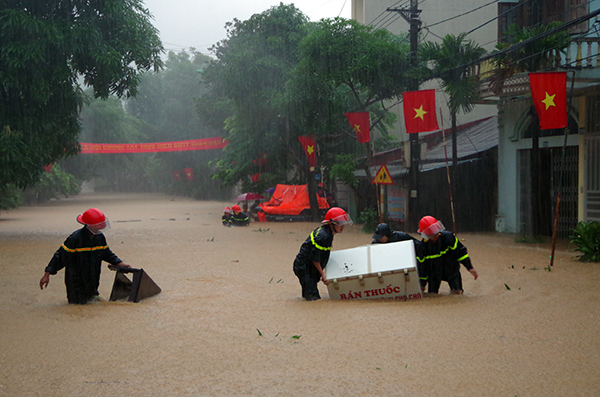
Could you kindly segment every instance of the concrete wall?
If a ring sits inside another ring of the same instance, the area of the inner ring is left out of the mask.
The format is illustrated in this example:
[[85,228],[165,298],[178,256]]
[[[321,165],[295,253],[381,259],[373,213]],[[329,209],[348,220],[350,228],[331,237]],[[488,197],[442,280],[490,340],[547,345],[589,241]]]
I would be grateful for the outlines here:
[[[498,212],[496,228],[498,232],[520,233],[520,225],[519,190],[520,184],[518,162],[518,151],[532,148],[532,139],[521,139],[523,132],[531,124],[525,115],[531,105],[530,101],[519,101],[517,102],[508,102],[503,105],[499,114],[498,176]],[[539,137],[539,147],[562,147],[564,143],[564,136],[556,136],[552,137]],[[579,138],[577,134],[569,135],[567,142],[567,146],[579,146]]]

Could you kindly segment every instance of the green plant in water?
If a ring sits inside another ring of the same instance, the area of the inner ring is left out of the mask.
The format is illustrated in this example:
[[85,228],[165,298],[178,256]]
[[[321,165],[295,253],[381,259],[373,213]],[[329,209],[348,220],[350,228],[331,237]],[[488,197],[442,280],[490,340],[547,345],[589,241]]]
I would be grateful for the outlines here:
[[572,251],[578,251],[582,253],[576,256],[583,262],[600,262],[600,223],[595,221],[587,222],[582,221],[577,224],[576,228],[572,229],[572,235],[570,236],[571,243],[575,244],[577,248],[573,249]]
[[378,224],[378,214],[377,209],[373,208],[367,208],[361,212],[358,218],[358,223],[363,224],[362,231],[366,233],[373,233],[373,232]]
[[256,230],[253,230],[253,232],[257,232],[264,233],[268,232],[270,229],[268,228],[264,229],[260,228]]

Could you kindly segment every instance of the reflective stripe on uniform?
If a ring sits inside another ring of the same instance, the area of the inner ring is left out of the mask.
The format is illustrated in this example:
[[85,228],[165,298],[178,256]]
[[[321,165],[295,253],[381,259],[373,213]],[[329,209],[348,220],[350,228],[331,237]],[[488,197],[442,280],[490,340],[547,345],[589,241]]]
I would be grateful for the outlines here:
[[103,250],[108,248],[108,245],[102,246],[91,247],[77,248],[73,248],[73,249],[66,247],[63,243],[62,248],[66,251],[71,253],[82,252],[86,252],[99,250]]
[[[425,261],[425,260],[438,258],[446,254],[450,249],[454,250],[457,248],[458,240],[455,236],[455,241],[454,246],[448,247],[443,251],[438,254],[427,256],[426,256],[422,259],[418,257],[417,256],[417,260],[421,263]],[[458,260],[460,261],[463,260],[468,257],[468,254]]]
[[315,240],[315,231],[317,235],[321,229],[321,227],[319,227],[319,228],[313,231],[310,235],[312,244],[317,248],[324,251],[330,251],[331,249],[331,247],[323,247],[317,244]]

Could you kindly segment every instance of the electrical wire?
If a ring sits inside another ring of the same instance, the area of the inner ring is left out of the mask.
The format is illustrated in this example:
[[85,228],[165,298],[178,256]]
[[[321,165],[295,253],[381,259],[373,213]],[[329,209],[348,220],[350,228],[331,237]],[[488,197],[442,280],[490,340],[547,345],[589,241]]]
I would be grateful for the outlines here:
[[339,18],[344,9],[347,2],[347,0],[344,0],[344,2],[340,11],[338,15]]
[[[428,27],[436,26],[436,25],[444,23],[452,20],[469,14],[483,8],[495,3],[497,3],[501,0],[494,0],[490,2],[478,7],[474,9],[455,16],[435,23],[433,24],[428,25]],[[526,1],[530,1],[532,0],[528,0]]]
[[[383,19],[388,18],[389,15],[387,9],[398,6],[399,7],[403,7],[407,5],[405,4],[408,4],[407,0],[400,0],[393,4],[388,7],[370,22],[366,25],[370,26],[374,26],[376,29],[380,22],[377,22],[379,18],[383,15],[387,15]],[[398,4],[403,2],[403,4],[402,5],[398,5]]]
[[[504,15],[509,12],[514,12],[515,8],[510,9],[512,10],[507,11],[477,27],[477,28],[471,30],[469,33],[471,33],[480,28]],[[579,5],[575,9],[587,6],[597,0],[590,0],[583,4]],[[422,29],[424,29],[437,38],[443,39],[439,36],[427,29],[433,25],[428,25]],[[533,0],[526,0],[519,4],[515,7],[519,7],[531,2]],[[568,13],[573,11],[573,9],[569,9],[571,10],[566,10],[560,15],[564,18]],[[590,31],[581,34],[580,37],[585,37],[586,34],[593,33],[590,28]],[[499,41],[496,39],[485,44],[487,45]],[[539,26],[543,24],[541,21],[540,23],[530,26],[535,27]],[[443,60],[448,60],[453,58],[455,56],[449,56]],[[529,58],[541,54],[533,54],[528,57]],[[464,67],[462,66],[458,66],[457,68]],[[436,23],[436,25],[440,23]],[[486,4],[489,5],[490,3]]]

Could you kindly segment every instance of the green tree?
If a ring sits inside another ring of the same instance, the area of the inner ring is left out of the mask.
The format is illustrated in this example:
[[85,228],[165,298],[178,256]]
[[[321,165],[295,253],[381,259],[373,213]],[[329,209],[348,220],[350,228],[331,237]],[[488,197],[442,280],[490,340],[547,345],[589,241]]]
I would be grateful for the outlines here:
[[[286,120],[281,116],[278,104],[290,75],[298,60],[297,50],[299,41],[306,35],[307,19],[295,6],[281,4],[244,21],[235,20],[227,25],[228,37],[211,48],[217,59],[204,69],[203,75],[211,87],[211,92],[198,103],[213,103],[210,109],[217,115],[216,120],[223,121],[229,143],[224,152],[224,158],[219,161],[216,176],[224,185],[232,186],[242,181],[244,190],[263,190],[271,184],[288,181],[287,172],[294,163]],[[249,175],[260,173],[259,183],[253,184]]]
[[[163,70],[155,73],[147,73],[142,78],[137,96],[127,101],[126,111],[140,120],[142,124],[142,131],[148,142],[156,142],[205,138],[225,135],[223,126],[216,128],[212,115],[208,112],[198,112],[196,101],[207,94],[207,85],[204,81],[202,72],[211,58],[198,52],[192,48],[187,51],[169,53]],[[206,151],[154,153],[147,161],[144,177],[152,188],[165,192],[205,199],[231,198],[228,191],[220,191],[218,181],[211,179],[215,168],[208,164],[221,157],[222,151],[212,150]],[[181,171],[185,168],[193,168],[194,180],[189,182],[185,176],[180,180],[174,180],[172,171]]]
[[[551,67],[560,53],[565,53],[570,43],[570,36],[567,31],[561,31],[554,34],[545,36],[545,33],[560,26],[561,22],[555,21],[550,23],[524,27],[514,24],[510,25],[502,41],[497,44],[494,53],[503,51],[493,59],[495,67],[491,81],[492,91],[497,95],[501,94],[505,81],[517,74],[523,72],[533,72]],[[539,39],[531,41],[525,45],[520,44],[539,36]]]
[[[94,180],[97,190],[117,190],[135,191],[148,189],[148,185],[143,177],[145,162],[148,156],[147,154],[130,154],[82,154],[60,161],[65,171],[75,175],[79,182]],[[133,143],[144,142],[146,138],[142,132],[142,122],[137,118],[126,113],[123,100],[116,96],[112,95],[105,99],[87,97],[86,103],[81,112],[81,118],[82,132],[80,136],[80,141],[88,143]]]
[[23,191],[24,201],[29,204],[40,203],[47,201],[54,198],[74,196],[80,192],[80,186],[73,175],[63,171],[59,164],[54,164],[50,170],[44,173],[38,182],[33,186],[28,188]]
[[[112,96],[105,100],[92,100],[82,111],[82,141],[96,143],[138,143],[193,139],[218,136],[219,132],[214,130],[197,117],[194,99],[205,90],[199,70],[209,58],[192,50],[188,52],[170,53],[163,69],[157,72],[147,73],[142,76],[136,97],[125,100]],[[207,199],[211,199],[230,198],[229,192],[219,192],[218,183],[211,178],[213,170],[208,163],[220,155],[221,151],[206,151],[143,153],[113,154],[83,154],[65,161],[65,168],[83,180],[94,179],[97,189],[124,191],[156,191]],[[192,168],[195,180],[189,181],[183,173],[183,168]],[[179,171],[182,175],[181,180],[174,180],[173,171]]]
[[153,142],[160,141],[194,139],[212,137],[220,131],[208,126],[204,120],[198,117],[195,100],[207,93],[206,84],[203,83],[201,71],[207,64],[211,58],[196,51],[192,47],[189,51],[169,52],[163,69],[155,73],[147,73],[142,76],[138,92],[135,98],[129,99],[126,103],[127,112],[144,123],[142,131],[149,141]]
[[472,40],[465,40],[466,33],[462,33],[457,36],[450,34],[443,38],[442,43],[432,42],[425,42],[420,49],[422,58],[426,61],[431,61],[432,67],[432,77],[441,80],[441,85],[450,97],[449,106],[451,120],[453,180],[455,180],[458,161],[456,128],[457,130],[457,113],[462,110],[465,114],[470,112],[479,96],[479,78],[468,65],[477,60],[484,54],[485,50]]
[[82,104],[82,92],[79,86],[79,80],[91,87],[95,97],[106,98],[111,94],[128,97],[136,93],[140,72],[162,67],[160,56],[162,49],[157,30],[151,24],[151,16],[140,0],[66,1],[45,1],[33,0],[13,1],[3,0],[0,4],[0,187],[11,183],[22,188],[34,184],[43,172],[43,166],[77,153],[79,148],[76,140],[81,128],[77,117]]
[[[320,164],[328,169],[337,169],[341,167],[332,168],[339,160],[338,155],[347,153],[368,159],[362,165],[369,175],[368,161],[372,155],[371,144],[360,145],[345,116],[345,112],[369,111],[371,115],[371,129],[379,131],[386,142],[391,140],[386,128],[397,120],[395,115],[386,109],[386,100],[397,101],[406,89],[412,75],[407,74],[409,59],[409,47],[401,38],[383,30],[375,30],[351,20],[337,18],[323,20],[311,27],[310,33],[299,45],[300,61],[293,73],[284,98],[283,112],[291,120],[293,140],[299,135],[313,134],[320,147]],[[363,198],[375,200],[375,193]],[[365,196],[357,189],[358,196]]]

